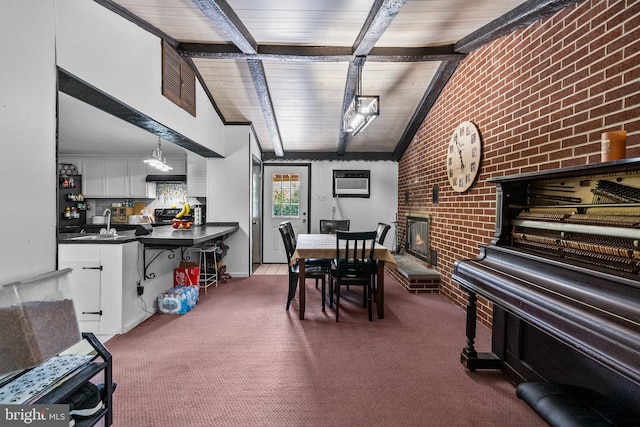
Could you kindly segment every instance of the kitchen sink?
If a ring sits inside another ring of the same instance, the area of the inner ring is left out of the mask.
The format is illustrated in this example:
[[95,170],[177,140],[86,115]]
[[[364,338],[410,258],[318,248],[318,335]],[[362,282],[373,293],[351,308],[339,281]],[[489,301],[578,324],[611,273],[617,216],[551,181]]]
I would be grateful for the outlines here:
[[90,235],[74,237],[69,240],[115,240],[122,236],[114,235],[106,235],[98,234],[96,235]]

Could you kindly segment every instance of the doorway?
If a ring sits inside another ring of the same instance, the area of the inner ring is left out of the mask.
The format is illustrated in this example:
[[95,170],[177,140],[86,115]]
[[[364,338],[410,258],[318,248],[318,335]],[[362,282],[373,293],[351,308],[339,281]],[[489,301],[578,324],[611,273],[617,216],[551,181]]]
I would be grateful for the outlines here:
[[260,160],[254,156],[252,159],[252,232],[251,236],[252,240],[252,273],[255,273],[260,266],[262,257],[262,226],[261,222],[262,212],[262,165]]
[[278,227],[282,221],[291,221],[295,234],[309,233],[310,181],[310,164],[265,164],[263,180],[264,209],[263,222],[263,248],[262,257],[263,263],[286,263],[286,255]]

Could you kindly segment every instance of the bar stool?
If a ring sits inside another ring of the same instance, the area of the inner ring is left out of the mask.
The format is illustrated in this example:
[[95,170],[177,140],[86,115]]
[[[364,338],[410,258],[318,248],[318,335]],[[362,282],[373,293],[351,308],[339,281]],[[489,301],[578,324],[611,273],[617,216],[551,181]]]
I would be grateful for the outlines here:
[[[215,243],[214,245],[195,247],[190,247],[189,251],[198,252],[199,259],[200,273],[199,279],[200,287],[203,288],[206,295],[208,287],[214,284],[218,287],[217,281],[218,277],[217,272],[217,261],[216,252],[218,247]],[[213,262],[211,265],[211,258]]]

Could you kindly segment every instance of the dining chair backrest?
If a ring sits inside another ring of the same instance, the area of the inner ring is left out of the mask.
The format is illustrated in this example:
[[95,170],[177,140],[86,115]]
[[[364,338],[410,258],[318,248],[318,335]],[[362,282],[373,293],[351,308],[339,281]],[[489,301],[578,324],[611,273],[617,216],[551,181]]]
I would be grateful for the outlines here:
[[349,231],[350,227],[350,220],[320,220],[320,233],[325,234],[334,234],[338,231]]
[[364,273],[370,273],[374,258],[374,252],[376,235],[376,231],[356,232],[352,232],[336,231],[336,266],[339,275],[342,269],[350,274]]
[[290,241],[292,244],[294,251],[297,244],[297,239],[296,239],[294,230],[291,222],[289,221],[285,221],[280,223],[280,225],[286,225],[289,236]]
[[375,231],[360,232],[350,232],[336,231],[336,257],[334,261],[335,267],[331,273],[331,290],[336,290],[336,321],[339,321],[340,295],[340,287],[345,286],[357,285],[363,287],[363,302],[367,307],[369,321],[372,321],[372,284],[375,267],[374,253],[376,233]]
[[382,223],[378,223],[378,225],[376,231],[376,242],[379,244],[384,245],[384,240],[391,226],[388,224]]
[[279,230],[283,240],[283,244],[287,258],[287,263],[291,269],[291,258],[295,249],[292,245],[291,237],[288,226],[285,224],[279,224]]

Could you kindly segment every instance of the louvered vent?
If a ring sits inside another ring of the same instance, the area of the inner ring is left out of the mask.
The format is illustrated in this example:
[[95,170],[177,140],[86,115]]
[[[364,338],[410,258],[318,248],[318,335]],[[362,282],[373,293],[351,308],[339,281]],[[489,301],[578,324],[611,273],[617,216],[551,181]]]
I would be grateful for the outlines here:
[[167,43],[163,40],[162,45],[162,94],[194,116],[196,115],[195,92],[195,73],[186,61]]

